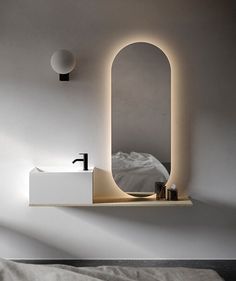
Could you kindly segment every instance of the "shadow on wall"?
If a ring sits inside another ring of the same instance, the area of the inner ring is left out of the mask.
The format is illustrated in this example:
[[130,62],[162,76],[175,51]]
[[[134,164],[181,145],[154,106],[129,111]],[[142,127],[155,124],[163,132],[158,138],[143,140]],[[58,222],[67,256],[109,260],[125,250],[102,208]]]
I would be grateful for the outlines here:
[[[134,207],[113,207],[81,208],[61,208],[62,211],[69,213],[77,217],[85,216],[88,223],[96,222],[95,228],[99,231],[103,231],[105,234],[116,237],[117,241],[124,242],[118,246],[124,249],[124,256],[121,258],[132,258],[125,249],[126,244],[134,248],[138,251],[142,251],[148,258],[188,258],[199,259],[204,258],[213,259],[217,253],[220,258],[235,258],[236,245],[229,245],[227,252],[225,250],[226,245],[224,245],[224,252],[221,252],[222,239],[226,237],[231,240],[236,236],[236,207],[227,207],[223,205],[209,204],[194,200],[194,207],[188,207],[154,208],[148,207],[144,208]],[[168,244],[168,255],[172,256],[166,256],[166,247]],[[94,239],[96,239],[96,232],[94,232]],[[109,241],[107,241],[107,246],[109,249]],[[170,254],[170,248],[173,252]],[[145,256],[139,257],[145,259]],[[185,244],[185,249],[182,248]]]
[[[196,226],[215,226],[217,224],[222,226],[234,224],[236,229],[235,218],[236,220],[236,207],[228,207],[224,205],[208,204],[201,202],[197,200],[193,200],[193,207],[187,207],[137,207],[81,207],[76,208],[72,207],[67,207],[59,208],[63,211],[67,212],[76,216],[80,216],[80,214],[85,214],[89,216],[94,217],[104,223],[110,219],[114,222],[131,222],[134,224],[164,226],[168,228]],[[118,223],[116,227],[119,227]]]
[[[63,250],[55,247],[45,242],[39,240],[25,233],[20,232],[14,229],[0,225],[0,238],[1,258],[22,258],[22,253],[24,254],[23,258],[35,258],[36,254],[38,258],[60,258],[62,257],[67,258],[71,258],[71,255]],[[19,253],[19,256],[16,256],[15,252]]]
[[[200,201],[194,201],[194,207],[171,207],[167,208],[163,207],[157,208],[153,207],[94,207],[72,208],[67,207],[55,208],[57,215],[63,218],[67,217],[67,224],[61,225],[61,229],[68,229],[67,233],[63,233],[59,231],[55,231],[55,243],[48,240],[43,229],[41,230],[44,234],[42,239],[35,238],[35,235],[30,235],[27,230],[19,231],[1,224],[0,229],[0,238],[1,256],[7,258],[22,258],[22,252],[25,259],[30,258],[45,259],[43,258],[60,259],[66,258],[83,259],[89,258],[96,259],[138,259],[160,259],[170,258],[183,259],[203,259],[201,258],[214,259],[216,256],[222,259],[235,258],[236,247],[236,243],[224,243],[225,239],[229,241],[234,241],[236,236],[236,207],[229,207],[222,205],[201,203]],[[72,232],[68,227],[73,224],[74,228]]]

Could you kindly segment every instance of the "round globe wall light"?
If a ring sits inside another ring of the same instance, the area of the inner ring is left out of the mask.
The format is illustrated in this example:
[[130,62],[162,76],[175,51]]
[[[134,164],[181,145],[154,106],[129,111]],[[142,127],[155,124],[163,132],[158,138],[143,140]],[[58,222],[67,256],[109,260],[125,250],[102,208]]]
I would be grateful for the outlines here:
[[51,63],[51,66],[54,71],[59,74],[59,80],[62,81],[69,81],[69,73],[75,68],[76,62],[76,58],[74,55],[74,54],[67,50],[63,49],[62,49],[53,53],[50,63]]

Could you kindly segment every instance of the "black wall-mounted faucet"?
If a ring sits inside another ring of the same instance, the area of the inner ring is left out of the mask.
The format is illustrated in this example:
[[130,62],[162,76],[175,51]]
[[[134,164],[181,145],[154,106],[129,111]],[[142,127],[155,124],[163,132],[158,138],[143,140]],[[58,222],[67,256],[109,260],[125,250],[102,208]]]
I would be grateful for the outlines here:
[[81,159],[76,159],[72,161],[73,164],[77,162],[81,162],[79,161],[83,162],[83,169],[84,171],[88,170],[88,153],[80,153],[78,154],[83,155],[83,158]]

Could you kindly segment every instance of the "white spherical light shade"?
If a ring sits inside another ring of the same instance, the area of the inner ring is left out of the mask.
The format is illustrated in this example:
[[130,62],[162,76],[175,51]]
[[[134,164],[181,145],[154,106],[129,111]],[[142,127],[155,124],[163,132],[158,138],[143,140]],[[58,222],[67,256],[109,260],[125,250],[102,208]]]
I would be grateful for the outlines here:
[[53,54],[51,58],[51,65],[54,71],[59,74],[66,74],[71,72],[74,68],[76,64],[76,59],[75,57],[70,51],[62,49],[55,52]]

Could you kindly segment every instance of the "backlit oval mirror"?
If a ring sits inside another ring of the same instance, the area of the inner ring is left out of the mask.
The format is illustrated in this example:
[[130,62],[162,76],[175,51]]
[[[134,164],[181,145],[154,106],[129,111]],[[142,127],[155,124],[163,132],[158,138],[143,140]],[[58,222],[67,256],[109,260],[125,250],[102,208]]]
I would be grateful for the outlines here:
[[142,197],[150,195],[155,192],[155,182],[161,182],[165,183],[169,178],[171,163],[171,154],[170,150],[171,134],[171,73],[169,61],[164,53],[157,47],[148,43],[134,43],[127,46],[120,51],[115,58],[112,67],[112,171],[113,177],[116,183],[121,189],[129,194]]

